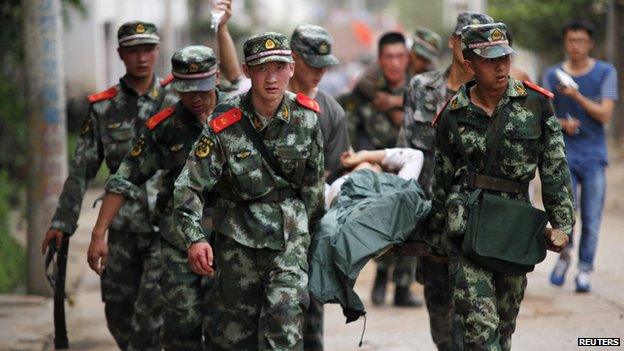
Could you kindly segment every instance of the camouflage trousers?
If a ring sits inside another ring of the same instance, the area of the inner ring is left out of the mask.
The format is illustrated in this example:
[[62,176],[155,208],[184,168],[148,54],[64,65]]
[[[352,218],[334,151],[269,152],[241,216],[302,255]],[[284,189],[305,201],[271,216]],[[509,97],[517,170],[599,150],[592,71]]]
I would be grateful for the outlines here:
[[463,337],[463,345],[465,350],[511,350],[511,335],[515,330],[516,320],[527,283],[526,275],[507,275],[491,271],[474,262],[467,259],[461,254],[451,256],[449,267],[453,292],[453,299],[456,311],[460,318],[460,325]]
[[309,306],[304,315],[304,351],[323,351],[323,327],[324,313],[323,304],[311,296]]
[[160,329],[163,322],[161,314],[162,302],[159,282],[161,277],[160,258],[160,241],[157,234],[153,233],[140,234],[109,230],[108,239],[108,255],[105,269],[101,278],[101,287],[102,299],[105,304],[105,313],[108,327],[118,346],[122,350],[160,350]]
[[416,263],[417,261],[415,257],[405,256],[395,256],[392,252],[388,252],[375,259],[377,266],[377,270],[388,274],[391,269],[392,271],[392,279],[397,287],[409,287],[414,281],[416,270]]
[[433,340],[437,347],[438,351],[449,351],[453,350],[454,341],[453,326],[454,309],[453,307],[449,274],[448,264],[436,262],[424,257],[418,258],[417,273],[417,280],[424,285],[424,296],[429,316],[431,334]]
[[163,349],[170,351],[199,351],[204,349],[204,335],[202,326],[205,316],[205,303],[215,280],[193,273],[189,266],[186,252],[180,250],[165,240],[161,238],[163,276],[161,281],[163,300],[163,314],[164,320],[162,338]]
[[307,234],[289,238],[286,242],[283,250],[257,249],[246,247],[223,235],[217,233],[214,246],[215,260],[218,281],[214,294],[209,301],[208,308],[220,311],[214,317],[215,322],[207,330],[210,337],[210,350],[303,350],[303,314],[309,303],[307,267],[307,254],[310,238]]

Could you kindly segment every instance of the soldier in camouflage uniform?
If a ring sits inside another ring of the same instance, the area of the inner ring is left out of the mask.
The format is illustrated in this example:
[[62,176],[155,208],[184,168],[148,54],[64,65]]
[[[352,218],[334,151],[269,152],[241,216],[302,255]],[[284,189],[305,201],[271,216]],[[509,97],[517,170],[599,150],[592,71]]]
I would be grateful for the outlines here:
[[[465,26],[462,32],[462,46],[467,70],[476,78],[462,87],[443,110],[437,123],[433,188],[432,230],[424,238],[436,254],[449,255],[452,292],[456,311],[461,320],[463,347],[470,350],[511,350],[511,338],[526,285],[526,274],[513,275],[493,271],[467,258],[462,251],[462,242],[467,218],[458,207],[446,204],[458,204],[461,198],[467,197],[474,185],[470,186],[466,177],[468,167],[461,153],[478,169],[482,169],[488,156],[487,144],[499,131],[503,134],[489,175],[498,179],[484,191],[528,203],[528,183],[538,170],[543,185],[542,194],[544,205],[551,225],[569,234],[574,223],[573,203],[570,178],[565,157],[563,140],[560,128],[549,101],[551,93],[530,83],[523,83],[509,77],[511,48],[506,39],[506,26],[501,23]],[[513,192],[494,189],[499,182],[506,182],[518,190]],[[502,118],[507,118],[502,126],[488,128]],[[451,128],[450,119],[457,121],[457,129]],[[460,138],[462,147],[456,142],[455,137]],[[561,250],[565,245],[550,249]]]
[[[291,44],[295,66],[294,77],[290,80],[289,91],[300,92],[316,100],[320,106],[319,122],[323,138],[324,147],[323,151],[325,162],[325,176],[340,171],[340,155],[350,148],[346,121],[343,108],[328,94],[317,87],[325,72],[332,66],[338,65],[340,61],[330,52],[333,41],[331,34],[323,28],[315,25],[304,24],[297,27],[291,37]],[[304,337],[304,349],[308,351],[323,350],[323,305],[315,299],[311,298],[309,307],[305,314]]]
[[427,28],[422,27],[418,27],[411,38],[412,44],[409,54],[409,71],[411,76],[414,76],[435,69],[435,62],[439,56],[441,48],[441,37],[435,32]]
[[[112,174],[116,171],[124,156],[131,147],[131,141],[147,118],[167,104],[173,103],[176,98],[168,93],[169,89],[153,72],[158,52],[159,37],[153,24],[145,22],[129,22],[122,25],[118,30],[119,54],[126,67],[126,74],[118,84],[100,93],[89,96],[89,111],[81,129],[74,157],[70,166],[70,173],[64,185],[57,209],[43,244],[45,248],[50,240],[55,239],[59,243],[63,234],[72,235],[75,230],[83,197],[89,182],[97,173],[104,160]],[[151,181],[138,190],[135,199],[127,202],[111,225],[108,241],[109,250],[106,270],[101,271],[101,287],[108,327],[121,349],[155,350],[160,348],[158,334],[162,323],[159,285],[160,273],[159,266],[160,242],[150,223],[149,216],[152,203],[148,204],[148,191],[155,194],[158,190]]]
[[381,37],[378,43],[378,63],[367,70],[359,81],[351,94],[350,102],[343,105],[347,118],[349,129],[349,137],[353,147],[356,151],[363,150],[373,150],[394,147],[403,118],[402,109],[404,88],[409,81],[408,70],[409,57],[404,35],[397,32],[388,32]]
[[[323,145],[317,117],[318,103],[302,94],[295,95],[285,90],[294,68],[288,38],[281,34],[270,32],[247,39],[244,45],[245,64],[242,68],[253,84],[249,91],[218,106],[194,147],[185,166],[175,184],[174,201],[179,230],[184,234],[191,268],[199,274],[212,275],[216,273],[218,282],[216,291],[207,306],[219,308],[218,319],[209,331],[212,350],[303,350],[303,312],[307,307],[309,299],[307,287],[307,253],[311,233],[323,213]],[[205,191],[219,192],[213,223],[215,235],[214,247],[207,243],[200,225]]]
[[[203,302],[211,285],[210,279],[193,273],[188,264],[184,239],[175,233],[173,221],[173,185],[186,161],[193,144],[198,137],[217,103],[225,98],[216,88],[218,71],[216,58],[212,49],[204,46],[190,46],[177,51],[171,59],[173,80],[171,87],[180,95],[180,101],[152,116],[146,123],[146,127],[114,175],[110,176],[105,187],[106,192],[94,232],[105,232],[118,210],[127,199],[133,200],[140,195],[140,187],[149,179],[160,170],[164,171],[162,182],[163,190],[158,194],[157,209],[158,217],[154,219],[159,225],[162,246],[163,276],[161,283],[163,298],[163,326],[162,343],[165,350],[203,350],[202,333]],[[234,60],[227,63],[238,66],[238,61]]]
[[[451,65],[444,70],[439,70],[423,73],[413,77],[406,91],[404,107],[404,122],[399,135],[398,146],[417,149],[422,151],[425,157],[423,167],[419,177],[419,182],[428,198],[431,198],[431,189],[433,177],[434,163],[435,130],[431,123],[437,112],[443,108],[446,101],[454,95],[459,87],[471,79],[472,74],[467,72],[463,64],[463,56],[461,50],[461,30],[465,25],[492,23],[492,18],[486,15],[478,13],[463,12],[458,15],[455,29],[448,40],[448,44],[453,54]],[[428,257],[419,257],[417,267],[417,280],[423,284],[425,301],[429,313],[431,333],[438,350],[453,350],[453,310],[448,272],[448,264]]]

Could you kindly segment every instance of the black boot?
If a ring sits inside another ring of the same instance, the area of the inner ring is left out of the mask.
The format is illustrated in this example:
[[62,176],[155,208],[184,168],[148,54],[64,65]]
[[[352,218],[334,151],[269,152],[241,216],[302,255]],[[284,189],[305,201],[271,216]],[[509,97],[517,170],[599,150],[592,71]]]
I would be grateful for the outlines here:
[[380,305],[384,303],[386,293],[387,275],[387,271],[377,270],[377,272],[373,287],[371,296],[372,300],[375,305]]
[[419,299],[411,294],[409,287],[399,287],[397,286],[395,290],[394,303],[395,306],[404,307],[419,307],[423,305],[423,302]]

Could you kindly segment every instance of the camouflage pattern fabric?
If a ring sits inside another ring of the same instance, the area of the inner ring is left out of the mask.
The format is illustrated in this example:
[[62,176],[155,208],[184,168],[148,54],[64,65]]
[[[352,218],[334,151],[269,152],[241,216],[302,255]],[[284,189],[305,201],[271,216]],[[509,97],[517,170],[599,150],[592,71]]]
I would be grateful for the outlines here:
[[460,317],[461,322],[459,328],[463,335],[463,350],[495,350],[508,351],[512,349],[511,344],[512,335],[515,330],[516,320],[527,283],[526,275],[513,276],[493,272],[461,256],[451,255],[450,264],[451,279],[453,287],[453,298],[456,312]]
[[310,240],[309,234],[289,237],[284,250],[256,249],[245,246],[224,235],[218,234],[215,241],[215,264],[217,268],[217,290],[208,303],[208,309],[223,309],[208,331],[211,341],[210,350],[303,350],[303,314],[309,303],[309,297],[307,287],[307,250]]
[[333,38],[327,30],[319,26],[308,24],[303,24],[296,27],[291,37],[291,44],[292,50],[300,54],[308,65],[319,68],[338,65],[339,61],[332,53]]
[[[163,295],[163,316],[164,320],[162,338],[162,345],[165,350],[176,351],[199,351],[204,350],[204,343],[208,344],[209,338],[207,334],[204,342],[203,323],[207,316],[204,309],[205,302],[209,296],[208,292],[212,291],[215,280],[207,277],[200,276],[191,271],[188,261],[187,253],[180,250],[163,239],[162,244],[162,260],[163,274],[161,283]],[[209,321],[207,326],[213,325],[213,321]]]
[[474,12],[465,11],[458,14],[455,29],[454,27],[453,35],[459,36],[462,32],[462,30],[465,26],[477,24],[493,23],[494,22],[493,18],[485,14]]
[[309,351],[320,351],[324,350],[323,333],[324,335],[324,309],[323,304],[311,296],[310,297],[310,302],[308,308],[304,313],[303,340],[304,350]]
[[[145,128],[141,135],[134,141],[134,145],[121,164],[117,172],[108,179],[105,188],[107,192],[120,194],[129,199],[134,199],[140,195],[141,186],[159,170],[163,170],[162,183],[163,190],[158,194],[156,213],[160,216],[155,220],[159,225],[160,236],[184,253],[187,249],[184,237],[173,228],[173,195],[174,183],[180,173],[195,142],[205,126],[180,102],[175,103],[172,107],[172,115],[160,123],[152,130]],[[217,100],[224,98],[218,94]]]
[[[160,85],[160,78],[154,77],[152,85],[144,95],[139,95],[127,85],[123,77],[115,87],[117,94],[112,98],[92,103],[81,130],[74,156],[70,164],[69,176],[65,181],[58,205],[50,226],[70,235],[75,232],[84,194],[90,181],[94,178],[104,161],[112,174],[116,171],[124,156],[130,150],[132,140],[146,119],[160,109],[163,104],[171,103],[177,99],[167,88]],[[123,269],[115,270],[110,257],[128,257],[127,251],[132,252],[136,239],[111,245],[109,236],[109,258],[108,266],[102,279],[102,299],[109,302],[106,307],[109,311],[134,312],[136,322],[128,328],[127,319],[114,317],[115,313],[107,313],[107,323],[119,346],[131,344],[131,340],[138,340],[133,336],[146,335],[158,335],[159,325],[154,325],[150,319],[158,320],[159,315],[143,318],[138,315],[151,315],[156,307],[141,304],[133,287],[144,281],[141,275],[133,275],[129,270]],[[127,236],[150,235],[156,238],[149,217],[154,204],[149,195],[158,193],[159,178],[155,177],[149,181],[139,190],[135,200],[127,201],[113,221],[109,232],[123,233]],[[147,303],[160,304],[158,291],[148,286],[139,286],[138,296],[151,295],[144,298]],[[129,288],[106,289],[105,276],[107,280],[130,284]],[[147,251],[141,251],[130,256],[134,259],[149,256]],[[143,267],[151,267],[151,263],[144,261]],[[132,267],[140,267],[133,260]],[[143,269],[142,274],[152,274]]]
[[[406,91],[404,103],[404,123],[399,134],[398,146],[417,149],[422,151],[424,155],[424,163],[418,180],[429,199],[432,195],[432,185],[434,165],[435,129],[431,124],[438,111],[442,109],[446,101],[456,93],[447,87],[447,80],[449,72],[449,68],[445,70],[438,70],[416,75],[411,81]],[[427,259],[419,259],[417,267],[419,281],[423,284],[425,300],[429,315],[431,333],[438,350],[452,350],[453,342],[453,310],[449,277],[447,264],[434,262]]]
[[[251,104],[251,92],[220,103],[211,117],[211,126],[204,129],[175,185],[174,198],[178,230],[185,236],[187,246],[197,242],[206,241],[200,226],[203,204],[201,193],[214,188],[221,195],[214,208],[213,225],[217,235],[215,249],[218,289],[210,303],[223,307],[218,327],[209,331],[213,349],[266,349],[293,350],[302,349],[303,311],[308,303],[307,280],[307,251],[310,239],[310,230],[314,229],[323,212],[323,169],[322,140],[316,114],[296,103],[294,94],[287,92],[275,116],[267,120],[255,113]],[[240,118],[248,118],[263,138],[268,152],[273,153],[288,180],[276,174],[266,163],[241,128],[239,120],[217,133],[213,129],[218,121],[231,117],[234,111],[240,111]],[[278,189],[283,189],[294,188],[299,195],[270,202],[263,202],[259,199]]]
[[293,63],[292,55],[289,40],[286,36],[280,33],[272,32],[269,32],[254,36],[246,40],[243,47],[245,62],[248,65],[258,65],[266,62],[277,61],[291,63]]
[[179,101],[174,105],[172,115],[160,123],[153,130],[145,129],[121,164],[118,171],[107,180],[105,191],[123,195],[130,200],[140,194],[140,186],[160,169],[164,171],[162,182],[163,189],[158,195],[156,213],[163,245],[162,256],[163,269],[162,292],[164,301],[163,312],[164,320],[162,344],[166,350],[202,350],[202,309],[197,307],[202,305],[206,289],[201,288],[204,279],[192,272],[188,264],[185,242],[174,229],[173,212],[173,188],[175,180],[183,167],[195,141],[204,127],[197,118]]
[[[88,114],[83,123],[73,159],[71,160],[69,175],[64,185],[55,214],[52,219],[51,227],[70,235],[75,231],[82,201],[89,182],[94,178],[103,162],[105,162],[111,174],[115,173],[124,157],[131,148],[134,137],[142,130],[144,121],[164,107],[177,101],[177,97],[159,83],[160,79],[155,77],[151,86],[145,94],[140,96],[121,79],[119,84],[114,87],[118,92],[113,98],[93,103],[90,105]],[[157,186],[158,180],[154,179],[141,189],[141,194],[131,201],[126,201],[111,225],[111,229],[140,233],[152,232],[149,214],[154,204],[148,204],[146,189],[154,193],[160,191]]]
[[442,41],[440,36],[434,31],[424,27],[416,28],[412,37],[411,38],[413,42],[411,49],[412,51],[430,61],[437,59],[440,53],[441,49]]
[[488,23],[486,24],[476,24],[467,26],[462,29],[462,34],[461,46],[462,50],[471,50],[476,54],[485,58],[495,58],[516,53],[509,45],[507,38],[507,29],[505,23]]
[[157,28],[153,23],[141,21],[129,21],[120,26],[117,34],[119,47],[123,47],[148,44],[159,44],[160,39],[157,33]]
[[454,310],[451,293],[451,286],[449,276],[449,266],[445,263],[436,262],[424,257],[418,258],[417,269],[417,276],[416,280],[423,285],[424,295],[426,305],[429,316],[430,330],[432,338],[437,347],[438,351],[449,351],[458,349],[457,345],[462,345],[454,342],[454,336],[458,331],[454,330]]
[[422,73],[412,78],[406,91],[404,102],[404,121],[398,136],[397,147],[415,148],[422,151],[424,155],[424,163],[418,180],[427,196],[431,199],[431,192],[434,163],[435,129],[431,124],[437,112],[441,110],[447,100],[456,93],[447,87],[447,80],[449,73],[449,68],[445,70],[439,70]]
[[199,45],[188,46],[176,51],[171,59],[173,80],[172,89],[179,92],[209,91],[215,89],[218,69],[216,56],[213,50],[207,46]]
[[366,149],[369,150],[395,147],[400,127],[396,125],[392,122],[388,111],[379,111],[374,107],[372,102],[375,96],[376,92],[381,91],[395,95],[403,96],[404,92],[404,87],[396,88],[392,88],[388,86],[381,70],[377,65],[368,69],[358,83],[351,94],[338,100],[345,111],[349,129],[349,138],[352,144],[353,148],[357,151]]
[[159,282],[161,278],[160,259],[160,242],[157,236],[152,233],[133,233],[110,230],[107,238],[109,250],[106,266],[101,278],[102,299],[105,304],[105,314],[108,326],[120,349],[125,350],[160,350],[159,334],[163,321],[161,313],[162,305],[161,294]]
[[[404,101],[404,123],[400,131],[397,146],[414,148],[422,151],[424,155],[424,163],[418,180],[428,198],[432,198],[432,186],[435,161],[434,157],[435,137],[435,127],[431,124],[438,112],[442,110],[446,101],[452,97],[456,92],[448,88],[447,84],[450,68],[423,73],[412,78],[406,91]],[[460,349],[462,340],[456,336],[462,332],[453,326],[457,324],[451,293],[451,283],[449,279],[449,269],[448,264],[435,262],[425,258],[419,258],[417,266],[417,280],[423,284],[425,300],[429,316],[432,339],[440,351],[447,350]],[[489,23],[493,22],[493,18],[479,13],[463,12],[458,15],[456,27],[453,34],[460,35],[463,27],[470,24]]]
[[[425,241],[439,254],[450,253],[451,263],[450,271],[454,302],[462,323],[464,343],[471,349],[507,349],[524,288],[524,277],[495,274],[464,259],[461,252],[461,242],[467,217],[452,206],[446,207],[451,196],[468,196],[469,190],[460,180],[467,168],[460,156],[448,122],[449,118],[455,118],[465,151],[471,163],[478,169],[483,168],[487,155],[487,141],[494,137],[488,130],[489,122],[507,113],[507,121],[503,127],[503,137],[490,173],[494,177],[507,179],[521,183],[529,183],[538,169],[542,183],[542,197],[551,225],[569,234],[574,224],[574,217],[570,175],[565,157],[563,140],[560,127],[547,98],[543,95],[527,87],[521,82],[510,78],[507,89],[490,118],[470,101],[467,92],[476,82],[470,82],[461,88],[443,111],[436,128],[435,168],[434,173],[431,230],[425,237]],[[503,197],[529,202],[527,194],[493,192]],[[484,309],[482,301],[494,301],[493,309]],[[450,236],[449,223],[463,230],[453,230],[454,235]],[[500,290],[499,286],[506,286],[506,290]]]

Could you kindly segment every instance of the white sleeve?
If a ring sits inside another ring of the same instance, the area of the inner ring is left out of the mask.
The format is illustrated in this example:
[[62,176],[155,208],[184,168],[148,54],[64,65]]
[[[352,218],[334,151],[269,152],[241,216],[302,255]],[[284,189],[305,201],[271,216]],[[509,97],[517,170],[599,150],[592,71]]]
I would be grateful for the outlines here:
[[419,177],[424,161],[424,154],[419,150],[408,148],[393,148],[389,149],[386,149],[386,157],[382,160],[381,164],[384,169],[393,172],[397,172],[399,177],[406,179],[416,179]]

